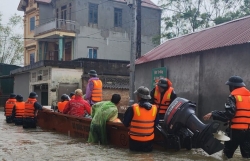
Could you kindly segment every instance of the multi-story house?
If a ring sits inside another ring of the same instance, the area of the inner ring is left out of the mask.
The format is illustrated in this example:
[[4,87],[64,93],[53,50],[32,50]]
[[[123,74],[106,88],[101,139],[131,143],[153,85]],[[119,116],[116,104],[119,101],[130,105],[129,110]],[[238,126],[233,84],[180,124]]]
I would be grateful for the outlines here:
[[[65,61],[80,58],[107,59],[112,60],[130,60],[131,32],[132,13],[130,8],[124,0],[21,0],[17,10],[24,11],[24,25],[25,47],[25,65],[27,65],[40,60],[63,60]],[[149,0],[142,0],[141,19],[141,47],[142,55],[151,50],[155,46],[152,41],[153,37],[160,35],[161,21],[161,10]]]

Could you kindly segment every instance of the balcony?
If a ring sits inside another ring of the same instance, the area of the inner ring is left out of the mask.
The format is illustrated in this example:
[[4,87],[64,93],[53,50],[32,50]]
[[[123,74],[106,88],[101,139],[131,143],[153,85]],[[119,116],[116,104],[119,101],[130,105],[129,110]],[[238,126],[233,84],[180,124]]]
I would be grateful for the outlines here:
[[77,26],[75,21],[60,19],[55,19],[53,20],[35,27],[35,32],[34,30],[35,36],[35,37],[40,35],[56,31],[66,32],[75,33],[77,29]]

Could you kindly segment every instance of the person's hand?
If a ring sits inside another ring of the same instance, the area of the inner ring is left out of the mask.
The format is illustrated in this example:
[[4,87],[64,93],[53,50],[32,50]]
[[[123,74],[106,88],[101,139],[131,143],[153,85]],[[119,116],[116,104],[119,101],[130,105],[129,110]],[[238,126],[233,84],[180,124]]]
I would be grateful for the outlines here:
[[203,117],[204,120],[209,120],[211,118],[212,114],[211,112],[209,113],[204,116]]

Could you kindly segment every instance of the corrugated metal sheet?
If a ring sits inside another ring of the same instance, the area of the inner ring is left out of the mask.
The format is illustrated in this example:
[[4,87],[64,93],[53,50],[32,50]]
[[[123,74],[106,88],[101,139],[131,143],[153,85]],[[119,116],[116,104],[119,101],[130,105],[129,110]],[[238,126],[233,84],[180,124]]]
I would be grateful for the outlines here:
[[212,49],[240,44],[247,43],[250,41],[250,16],[232,21],[219,25],[197,32],[182,36],[177,38],[171,39],[158,46],[147,53],[137,60],[136,59],[136,64],[146,63],[147,62],[161,59],[175,56],[180,55],[192,53]]

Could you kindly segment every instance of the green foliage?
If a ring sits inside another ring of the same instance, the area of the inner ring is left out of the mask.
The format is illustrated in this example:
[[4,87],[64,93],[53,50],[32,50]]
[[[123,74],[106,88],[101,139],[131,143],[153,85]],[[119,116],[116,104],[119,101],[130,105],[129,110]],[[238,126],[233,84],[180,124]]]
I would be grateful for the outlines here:
[[23,34],[19,34],[15,32],[18,28],[19,29],[23,27],[23,24],[22,17],[15,14],[9,18],[9,20],[7,24],[3,24],[2,21],[2,16],[3,16],[0,12],[0,63],[11,64],[19,65],[24,63],[23,62],[24,58],[23,60],[24,43],[22,38],[23,36]]
[[206,28],[212,26],[233,20],[239,18],[250,15],[250,0],[160,0],[161,7],[163,11],[162,18],[163,23],[162,24],[162,33],[161,38],[170,39],[174,37],[186,34]]
[[160,45],[161,35],[156,35],[158,36],[154,36],[152,39],[153,44],[156,45]]

